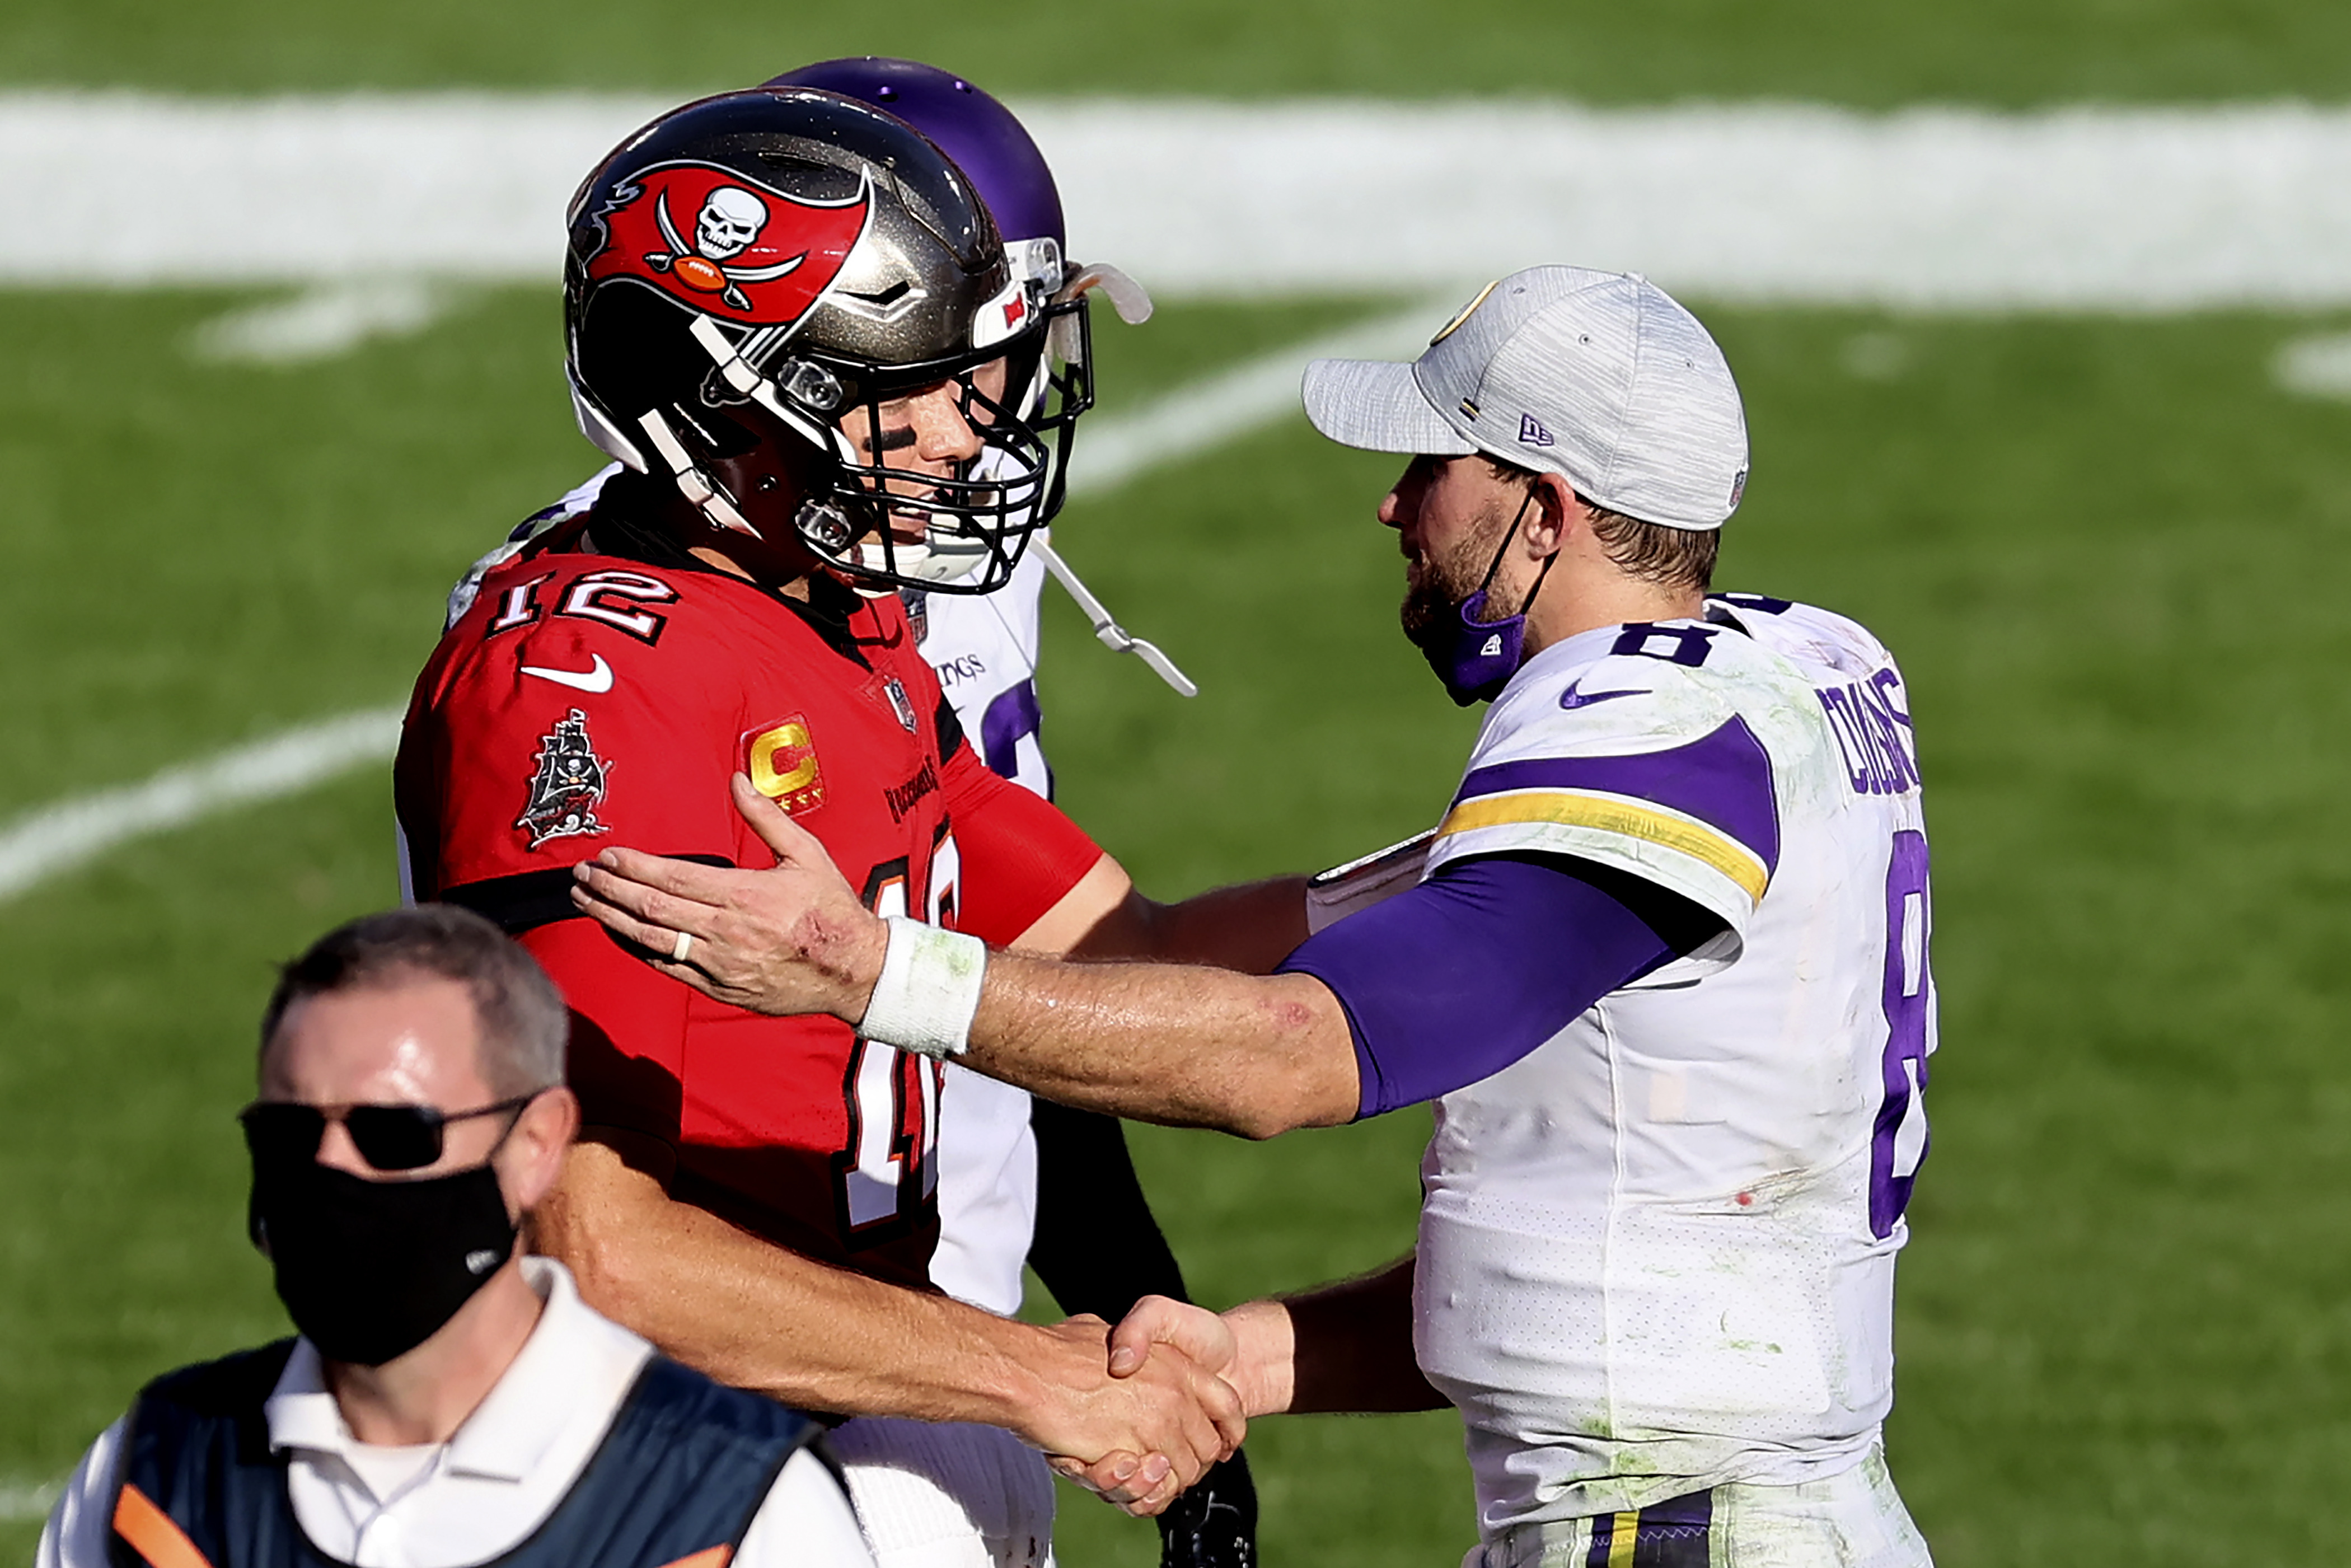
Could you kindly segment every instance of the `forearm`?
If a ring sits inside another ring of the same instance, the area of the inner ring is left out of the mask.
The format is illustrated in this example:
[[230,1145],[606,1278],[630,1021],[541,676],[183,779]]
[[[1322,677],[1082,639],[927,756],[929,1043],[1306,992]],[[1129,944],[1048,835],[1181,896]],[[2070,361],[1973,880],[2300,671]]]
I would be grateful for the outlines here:
[[1243,1303],[1222,1315],[1234,1338],[1236,1354],[1226,1375],[1239,1393],[1246,1415],[1405,1412],[1443,1407],[1447,1402],[1427,1382],[1416,1365],[1412,1337],[1413,1258],[1409,1255],[1385,1270],[1294,1296]]
[[964,1064],[1059,1103],[1143,1121],[1209,1127],[1249,1137],[1267,1137],[1297,1126],[1338,1124],[1357,1112],[1356,1068],[1351,1031],[1337,1000],[1321,982],[1306,976],[1250,977],[1212,968],[1138,964],[1073,964],[1005,953],[991,956]]
[[804,1407],[846,1416],[886,1414],[1006,1426],[1035,1440],[1031,1416],[1043,1393],[1025,1340],[1042,1331],[822,1264],[753,1237],[697,1207],[671,1201],[649,1176],[628,1168],[607,1145],[588,1142],[574,1148],[562,1186],[535,1215],[535,1246],[570,1266],[589,1303],[650,1339],[667,1354],[721,1381]]
[[[1008,949],[983,961],[975,942],[900,921],[899,933],[862,906],[814,839],[737,778],[737,800],[780,858],[770,873],[719,872],[613,848],[577,868],[579,905],[643,949],[649,966],[731,1004],[776,1014],[830,1013],[890,1045],[958,1056],[967,1065],[1064,1103],[1143,1120],[1215,1127],[1253,1137],[1351,1120],[1360,1109],[1353,1032],[1337,998],[1322,980],[1307,975],[1251,976],[1208,967],[1067,962],[1038,954],[1071,950],[1125,904],[1123,873],[1103,861],[1073,893]],[[1303,927],[1302,883],[1263,883],[1236,904],[1258,911],[1259,935],[1285,942]],[[1209,904],[1200,904],[1182,924],[1206,946]],[[1064,937],[1062,918],[1074,900],[1087,904],[1083,925]],[[974,1017],[962,1015],[984,970]],[[675,944],[680,931],[695,938],[690,956]],[[894,977],[876,1000],[886,970]]]
[[1342,1412],[1384,1413],[1443,1408],[1449,1402],[1429,1384],[1417,1364],[1413,1338],[1414,1255],[1376,1272],[1281,1300],[1293,1338],[1291,1390],[1288,1409],[1295,1413]]
[[1175,904],[1158,904],[1134,894],[1070,947],[1074,957],[1142,959],[1211,966],[1253,975],[1267,975],[1308,936],[1304,878],[1290,876],[1213,890]]

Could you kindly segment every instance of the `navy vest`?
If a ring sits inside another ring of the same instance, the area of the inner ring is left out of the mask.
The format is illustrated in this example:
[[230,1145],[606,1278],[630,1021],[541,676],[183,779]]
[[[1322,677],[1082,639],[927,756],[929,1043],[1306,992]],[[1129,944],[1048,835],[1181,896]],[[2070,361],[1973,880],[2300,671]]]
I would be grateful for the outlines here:
[[[742,1538],[784,1464],[821,1430],[811,1418],[768,1399],[726,1387],[657,1354],[649,1360],[578,1480],[531,1535],[490,1563],[496,1568],[663,1568],[697,1558],[692,1568],[720,1568]],[[130,1424],[110,1552],[119,1568],[341,1568],[304,1536],[292,1509],[283,1458],[270,1452],[263,1407],[294,1347],[288,1341],[167,1375],[141,1392]]]

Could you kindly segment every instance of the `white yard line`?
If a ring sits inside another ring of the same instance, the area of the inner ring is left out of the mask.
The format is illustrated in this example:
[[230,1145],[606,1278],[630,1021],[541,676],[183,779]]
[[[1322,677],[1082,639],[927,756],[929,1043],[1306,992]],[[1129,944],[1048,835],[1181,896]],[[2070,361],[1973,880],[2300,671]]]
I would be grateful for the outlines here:
[[31,1483],[14,1480],[0,1480],[0,1522],[24,1522],[46,1520],[62,1489],[60,1482]]
[[68,799],[0,827],[0,899],[12,897],[131,841],[181,827],[225,810],[296,794],[363,764],[383,762],[396,747],[402,708],[384,707],[347,714],[284,732],[211,758],[165,769],[142,782]]
[[192,333],[188,348],[198,359],[218,362],[299,364],[339,356],[374,338],[409,336],[433,324],[452,304],[454,289],[414,277],[351,279],[312,285],[287,298],[247,306],[204,322]]
[[[1059,173],[1077,255],[1114,260],[1165,298],[1454,289],[1535,261],[1643,270],[1672,287],[1719,299],[1970,309],[2174,309],[2243,304],[2300,308],[2351,304],[2351,110],[2284,103],[2058,110],[2019,114],[1948,108],[1876,113],[1785,103],[1717,103],[1604,110],[1541,101],[1231,103],[1166,99],[1019,102]],[[561,260],[563,204],[592,162],[663,103],[654,97],[466,93],[198,99],[111,92],[0,92],[0,166],[10,171],[9,220],[0,226],[0,281],[47,286],[286,285],[398,275],[551,282]]]
[[2351,334],[2327,333],[2301,337],[2280,347],[2272,361],[2273,377],[2283,389],[2305,396],[2335,401],[2351,400]]
[[[1089,417],[1080,423],[1072,463],[1070,491],[1077,497],[1108,492],[1148,471],[1226,444],[1300,410],[1300,384],[1307,362],[1317,358],[1414,358],[1461,302],[1447,297],[1354,325],[1304,343],[1285,346],[1176,390],[1130,415]],[[1098,330],[1121,329],[1105,322]]]
[[[298,793],[360,767],[385,762],[396,748],[402,709],[386,707],[339,716],[156,774],[145,781],[68,799],[0,826],[0,901],[11,898],[130,841],[193,823],[225,810]],[[1410,354],[1446,317],[1450,305],[1434,302],[1269,353],[1178,389],[1131,414],[1091,420],[1080,426],[1072,493],[1099,497],[1148,472],[1248,434],[1296,408],[1300,376],[1309,359],[1330,356]]]

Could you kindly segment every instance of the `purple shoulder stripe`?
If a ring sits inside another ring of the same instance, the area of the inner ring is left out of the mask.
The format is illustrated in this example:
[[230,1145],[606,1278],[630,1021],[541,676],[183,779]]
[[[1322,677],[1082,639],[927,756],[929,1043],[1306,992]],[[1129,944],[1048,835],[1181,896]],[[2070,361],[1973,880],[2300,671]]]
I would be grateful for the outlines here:
[[1769,756],[1741,719],[1734,716],[1707,736],[1678,747],[1639,755],[1534,758],[1492,765],[1469,773],[1455,801],[1522,789],[1567,789],[1599,790],[1652,802],[1695,818],[1730,836],[1761,859],[1768,873],[1776,870],[1779,841],[1775,795]]

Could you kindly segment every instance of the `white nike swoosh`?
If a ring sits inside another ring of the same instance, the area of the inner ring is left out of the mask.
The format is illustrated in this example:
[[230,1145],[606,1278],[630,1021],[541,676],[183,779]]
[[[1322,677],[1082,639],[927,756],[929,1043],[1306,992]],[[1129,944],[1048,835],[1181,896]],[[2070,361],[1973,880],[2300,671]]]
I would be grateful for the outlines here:
[[595,654],[591,669],[583,672],[532,666],[520,666],[520,674],[542,678],[590,694],[601,694],[610,691],[613,685],[613,673],[602,655]]

